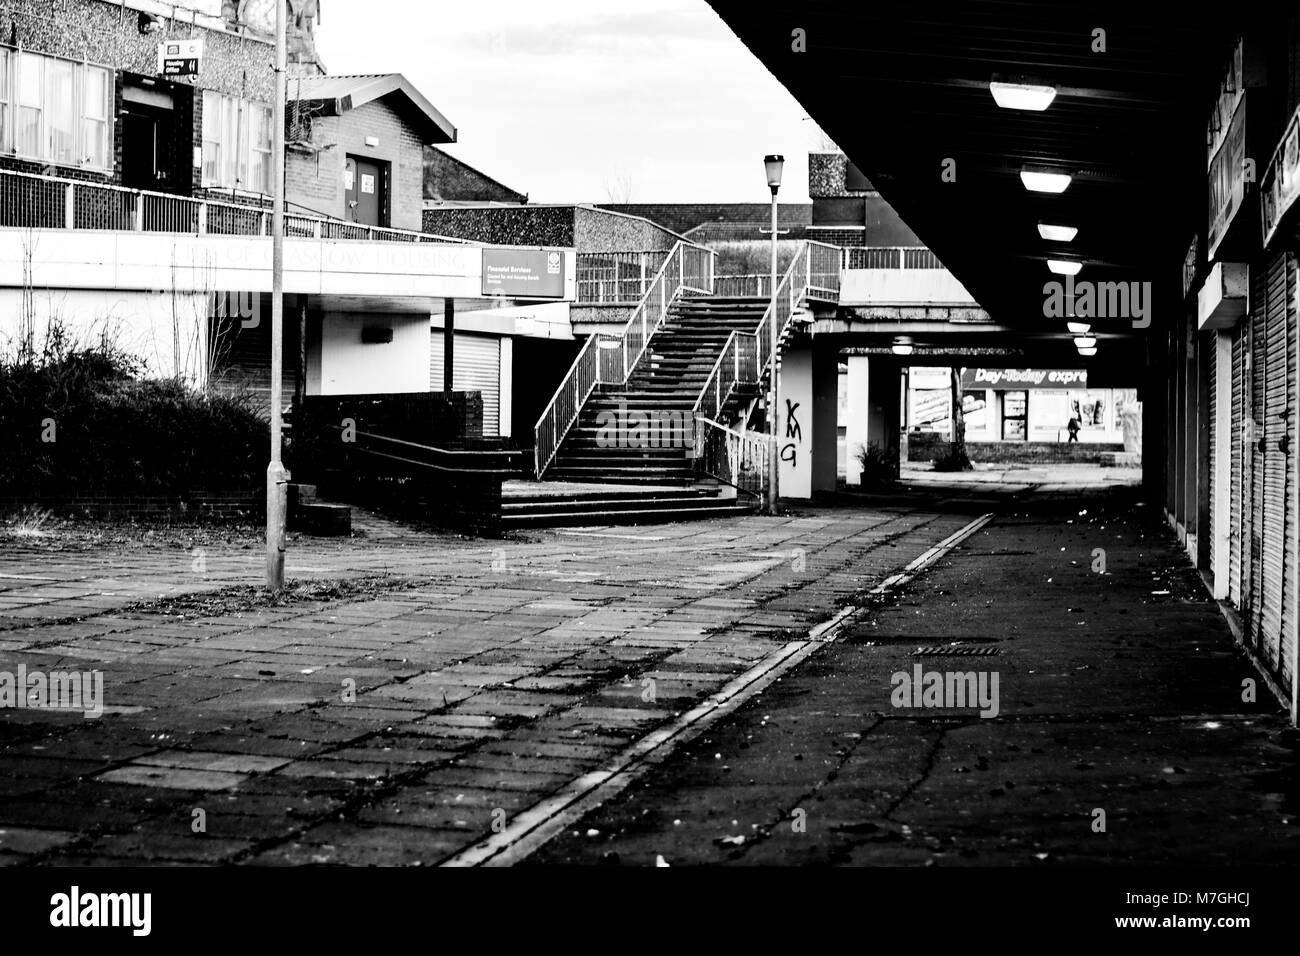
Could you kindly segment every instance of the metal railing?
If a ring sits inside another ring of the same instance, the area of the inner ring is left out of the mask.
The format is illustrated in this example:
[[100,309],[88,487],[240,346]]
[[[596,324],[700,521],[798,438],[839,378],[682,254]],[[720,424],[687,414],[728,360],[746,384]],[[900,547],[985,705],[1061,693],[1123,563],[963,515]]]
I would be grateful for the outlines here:
[[698,471],[755,496],[761,496],[767,486],[769,436],[737,431],[708,418],[697,418],[695,422],[694,462]]
[[944,269],[943,265],[935,254],[926,247],[847,247],[842,249],[842,269]]
[[576,257],[577,302],[591,304],[633,304],[640,301],[671,250],[650,250],[613,252],[579,253]]
[[739,385],[760,385],[771,364],[770,324],[774,305],[779,339],[784,338],[794,315],[806,299],[837,301],[840,283],[841,250],[837,247],[815,242],[804,242],[777,285],[774,303],[769,304],[754,332],[731,332],[695,403],[692,414],[695,419],[713,420],[720,417],[730,397]]
[[[270,236],[272,211],[269,204],[220,199],[191,197],[13,171],[0,171],[0,227],[89,230],[107,230],[207,235]],[[472,244],[465,240],[406,230],[373,226],[336,219],[310,211],[306,213],[285,212],[285,233],[288,237]]]
[[590,335],[535,426],[535,474],[539,479],[553,460],[560,444],[577,418],[583,405],[597,385],[620,385],[626,383],[645,351],[650,339],[662,324],[679,291],[686,290],[708,294],[712,292],[714,255],[711,250],[678,241],[653,277],[621,333],[615,336]]

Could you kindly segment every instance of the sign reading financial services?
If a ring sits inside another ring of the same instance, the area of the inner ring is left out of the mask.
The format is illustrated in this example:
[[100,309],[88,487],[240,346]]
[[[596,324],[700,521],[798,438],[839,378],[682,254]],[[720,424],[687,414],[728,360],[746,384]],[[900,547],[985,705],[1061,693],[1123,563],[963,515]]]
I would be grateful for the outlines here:
[[505,249],[484,248],[483,253],[482,280],[482,296],[543,297],[564,298],[564,252],[550,250]]

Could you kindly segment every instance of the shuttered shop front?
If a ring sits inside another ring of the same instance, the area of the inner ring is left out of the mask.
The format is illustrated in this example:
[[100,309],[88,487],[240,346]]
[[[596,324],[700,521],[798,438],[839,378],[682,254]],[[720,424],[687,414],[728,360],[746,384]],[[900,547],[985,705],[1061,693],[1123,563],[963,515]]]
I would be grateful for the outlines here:
[[1294,514],[1297,474],[1294,442],[1295,370],[1296,353],[1295,258],[1286,251],[1269,256],[1265,268],[1252,269],[1248,338],[1250,355],[1246,376],[1250,422],[1242,460],[1249,547],[1243,549],[1244,583],[1248,582],[1242,608],[1247,640],[1262,662],[1285,687],[1290,685],[1296,620]]
[[[483,408],[483,434],[490,437],[499,435],[501,390],[500,385],[500,340],[495,337],[456,333],[453,360],[453,388],[458,391],[478,391],[482,394]],[[439,392],[443,387],[444,352],[443,329],[433,329],[431,343],[430,388]]]

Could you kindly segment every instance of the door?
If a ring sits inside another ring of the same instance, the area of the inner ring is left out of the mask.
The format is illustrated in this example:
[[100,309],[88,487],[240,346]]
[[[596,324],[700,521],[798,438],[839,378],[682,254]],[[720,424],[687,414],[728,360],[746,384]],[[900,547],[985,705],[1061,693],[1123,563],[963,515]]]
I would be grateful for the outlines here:
[[386,226],[386,205],[384,193],[384,163],[349,156],[346,161],[345,182],[345,197],[347,208],[347,218],[351,221],[373,226]]
[[168,84],[152,81],[126,79],[123,86],[122,123],[122,183],[129,188],[187,194],[190,190],[189,163],[192,149],[187,143],[183,151],[178,133],[177,92]]
[[1024,391],[1008,391],[1003,393],[1002,436],[1003,441],[1027,441],[1027,401],[1028,393]]

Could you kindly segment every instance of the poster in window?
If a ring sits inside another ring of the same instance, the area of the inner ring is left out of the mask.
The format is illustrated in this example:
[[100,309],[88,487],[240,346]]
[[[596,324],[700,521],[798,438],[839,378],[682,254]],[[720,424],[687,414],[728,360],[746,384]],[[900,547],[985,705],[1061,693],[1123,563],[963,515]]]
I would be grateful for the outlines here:
[[361,192],[364,194],[375,194],[375,175],[362,173],[361,178]]
[[1003,440],[1022,441],[1027,438],[1026,420],[1022,418],[1016,418],[1014,419],[1004,419],[1003,424]]
[[353,191],[355,187],[355,170],[349,167],[345,171],[345,191]]

